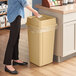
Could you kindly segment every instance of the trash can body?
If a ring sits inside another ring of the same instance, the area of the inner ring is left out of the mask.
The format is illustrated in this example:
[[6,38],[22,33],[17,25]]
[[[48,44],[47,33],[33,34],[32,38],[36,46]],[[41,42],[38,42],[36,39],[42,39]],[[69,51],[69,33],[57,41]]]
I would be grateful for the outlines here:
[[[55,31],[56,23],[56,19],[52,17],[52,18],[48,16],[44,15],[41,16],[43,16],[41,20],[38,20],[38,23],[37,20],[36,19],[38,18],[34,19],[34,23],[34,24],[32,24],[28,23],[29,21],[30,23],[30,20],[33,20],[33,16],[30,18],[32,19],[27,18],[29,19],[27,21],[28,28],[28,40],[29,50],[30,62],[31,62],[39,66],[42,66],[50,63],[53,62],[53,57],[54,47],[54,43]],[[51,21],[55,21],[53,22],[51,24]],[[33,23],[33,21],[31,21],[32,22]],[[35,23],[36,21],[37,23]]]

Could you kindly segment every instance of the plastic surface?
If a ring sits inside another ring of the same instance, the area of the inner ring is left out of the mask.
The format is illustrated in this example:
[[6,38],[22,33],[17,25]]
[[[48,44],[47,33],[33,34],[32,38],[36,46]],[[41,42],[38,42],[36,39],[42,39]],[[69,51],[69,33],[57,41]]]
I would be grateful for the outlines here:
[[29,48],[30,62],[31,62],[39,66],[42,66],[50,63],[53,62],[53,58],[54,44],[55,31],[56,23],[56,18],[52,17],[53,16],[42,15],[42,17],[38,18],[34,17],[36,16],[28,17],[27,21],[28,31],[28,40]]

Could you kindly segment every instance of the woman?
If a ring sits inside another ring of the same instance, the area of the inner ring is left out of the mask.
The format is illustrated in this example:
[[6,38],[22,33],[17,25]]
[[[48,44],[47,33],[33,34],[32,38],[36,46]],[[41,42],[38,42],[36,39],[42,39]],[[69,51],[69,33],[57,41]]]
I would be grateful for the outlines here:
[[[9,39],[6,50],[5,55],[4,61],[5,67],[5,71],[10,73],[13,74],[18,74],[18,73],[13,66],[14,65],[18,65],[16,64],[21,65],[26,65],[29,63],[26,62],[22,62],[24,61],[19,60],[18,54],[19,54],[18,46],[20,34],[21,21],[21,17],[24,18],[24,7],[25,7],[31,11],[33,12],[33,14],[37,17],[41,15],[35,10],[31,7],[30,6],[28,2],[26,1],[28,0],[8,0],[8,9],[7,14],[8,20],[10,23],[10,34]],[[13,61],[13,65],[12,66],[11,61]]]

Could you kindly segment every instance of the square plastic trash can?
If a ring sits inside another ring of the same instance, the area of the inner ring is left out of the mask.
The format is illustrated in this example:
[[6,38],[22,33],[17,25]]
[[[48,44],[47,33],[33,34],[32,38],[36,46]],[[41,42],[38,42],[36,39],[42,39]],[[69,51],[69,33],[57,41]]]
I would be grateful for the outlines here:
[[42,66],[50,63],[53,62],[53,56],[54,48],[54,44],[55,30],[57,24],[56,23],[56,18],[52,17],[53,16],[42,15],[42,17],[38,18],[34,16],[28,17],[27,19],[27,23],[26,24],[28,27],[28,40],[29,50],[30,62],[31,62],[39,66]]

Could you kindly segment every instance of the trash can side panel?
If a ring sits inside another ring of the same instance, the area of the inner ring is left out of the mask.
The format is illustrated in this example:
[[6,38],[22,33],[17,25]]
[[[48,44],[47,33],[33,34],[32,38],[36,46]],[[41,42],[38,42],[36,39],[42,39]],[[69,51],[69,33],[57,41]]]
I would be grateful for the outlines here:
[[54,30],[47,32],[43,33],[43,42],[42,40],[43,44],[43,65],[49,64],[49,63],[53,62],[53,56],[54,46],[53,48],[54,44],[54,35],[55,31],[54,33],[55,30]]
[[42,64],[42,34],[36,33],[32,31],[29,30],[28,33],[28,39],[29,43],[28,41],[29,45],[29,49],[30,61],[31,62],[39,66]]

